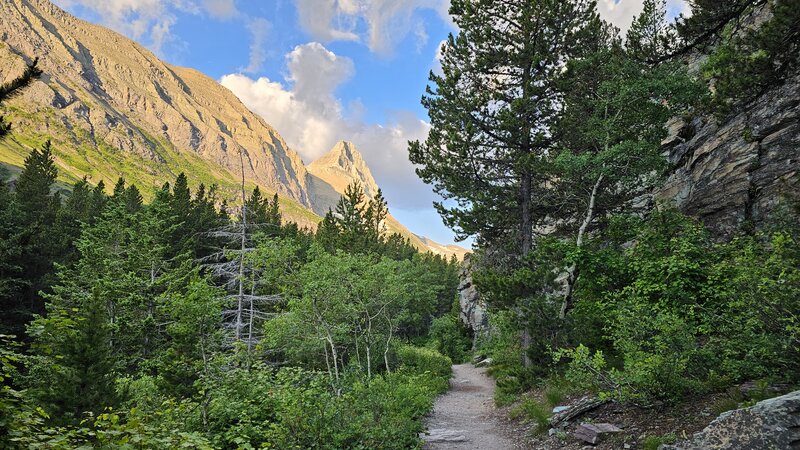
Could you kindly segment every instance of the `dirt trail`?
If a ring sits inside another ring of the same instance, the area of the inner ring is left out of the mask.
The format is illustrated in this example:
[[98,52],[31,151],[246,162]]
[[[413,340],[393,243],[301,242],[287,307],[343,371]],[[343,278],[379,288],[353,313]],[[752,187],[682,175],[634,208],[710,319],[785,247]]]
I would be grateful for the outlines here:
[[452,389],[437,399],[432,415],[427,420],[428,434],[422,437],[426,442],[424,448],[429,450],[448,449],[504,450],[517,448],[514,441],[508,437],[499,418],[500,414],[495,407],[493,400],[495,381],[485,374],[485,369],[476,368],[470,364],[453,365],[453,377],[450,381]]

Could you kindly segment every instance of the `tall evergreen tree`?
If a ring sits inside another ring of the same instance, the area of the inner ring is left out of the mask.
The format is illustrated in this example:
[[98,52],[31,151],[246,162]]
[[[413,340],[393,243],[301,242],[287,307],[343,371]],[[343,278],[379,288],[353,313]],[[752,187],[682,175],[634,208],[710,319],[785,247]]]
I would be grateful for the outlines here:
[[[51,194],[52,187],[57,177],[57,172],[49,140],[39,149],[34,149],[26,159],[24,167],[17,181],[14,196],[15,208],[19,225],[18,232],[12,239],[18,250],[18,259],[11,264],[22,269],[22,277],[25,288],[11,295],[17,304],[11,311],[19,311],[22,323],[27,322],[32,314],[42,313],[44,304],[38,293],[49,286],[48,276],[53,271],[53,263],[59,256],[60,243],[54,241],[58,236],[53,230],[61,203],[60,194]],[[15,327],[21,335],[20,323]]]
[[412,142],[409,149],[411,162],[421,166],[416,172],[446,199],[455,201],[435,205],[448,225],[463,237],[476,234],[484,241],[497,244],[510,239],[515,240],[514,253],[524,256],[531,250],[534,226],[544,215],[535,191],[550,180],[542,173],[545,157],[552,147],[551,130],[560,112],[560,94],[555,83],[567,59],[581,55],[596,36],[600,25],[593,1],[538,0],[521,2],[500,2],[489,0],[454,0],[449,11],[460,31],[456,36],[450,35],[442,50],[442,74],[430,73],[430,86],[421,102],[430,115],[432,128],[425,143]]
[[29,317],[29,313],[19,299],[27,283],[24,277],[24,270],[21,264],[22,249],[19,244],[22,225],[18,208],[13,195],[4,181],[0,180],[0,308],[3,312],[0,322],[0,334],[19,336],[24,329],[23,325]]

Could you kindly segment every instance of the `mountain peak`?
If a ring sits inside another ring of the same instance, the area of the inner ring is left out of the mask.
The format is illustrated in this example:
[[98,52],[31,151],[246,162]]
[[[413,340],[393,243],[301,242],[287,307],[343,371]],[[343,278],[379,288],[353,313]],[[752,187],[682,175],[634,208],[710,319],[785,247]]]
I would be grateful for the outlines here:
[[344,192],[346,186],[355,181],[359,182],[363,188],[366,196],[372,199],[377,193],[378,187],[365,160],[352,142],[342,140],[336,143],[330,151],[313,162],[307,168],[310,173],[322,179],[331,185],[337,192]]

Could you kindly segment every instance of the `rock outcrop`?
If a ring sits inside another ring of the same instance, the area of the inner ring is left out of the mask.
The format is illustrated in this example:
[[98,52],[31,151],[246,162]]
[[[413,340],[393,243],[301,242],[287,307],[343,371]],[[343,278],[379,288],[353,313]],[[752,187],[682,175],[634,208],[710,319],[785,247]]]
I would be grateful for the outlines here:
[[760,227],[786,196],[800,191],[800,75],[768,92],[736,114],[722,121],[712,118],[698,118],[688,123],[674,120],[670,125],[670,136],[664,143],[668,150],[668,159],[675,167],[663,187],[656,194],[656,200],[673,202],[679,210],[699,218],[720,238],[730,237],[744,227]]
[[685,443],[672,446],[663,446],[662,450],[742,450],[793,449],[800,448],[800,390],[789,394],[760,402],[752,407],[730,411],[722,414],[701,432],[694,435],[692,439]]
[[458,289],[458,298],[459,302],[460,318],[470,331],[475,339],[483,335],[489,331],[489,319],[486,306],[473,282],[471,272],[471,267],[468,255],[465,259],[459,274],[460,282]]

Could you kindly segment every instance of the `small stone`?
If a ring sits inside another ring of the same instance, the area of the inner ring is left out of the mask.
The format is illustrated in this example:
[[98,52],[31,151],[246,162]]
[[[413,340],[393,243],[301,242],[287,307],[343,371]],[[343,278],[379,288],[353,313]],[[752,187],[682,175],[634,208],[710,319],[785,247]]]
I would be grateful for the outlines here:
[[552,412],[555,414],[571,409],[573,407],[568,405],[569,406],[557,406],[553,408]]
[[482,367],[491,365],[492,361],[492,358],[487,358],[483,360],[474,365],[477,367]]
[[576,429],[573,434],[574,437],[585,442],[592,444],[597,444],[604,434],[617,433],[622,431],[620,428],[612,424],[606,423],[581,423]]
[[427,442],[463,442],[467,441],[466,435],[464,430],[431,429],[422,438]]
[[553,436],[557,434],[558,432],[558,430],[554,428],[550,428],[548,431],[548,436]]

